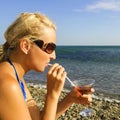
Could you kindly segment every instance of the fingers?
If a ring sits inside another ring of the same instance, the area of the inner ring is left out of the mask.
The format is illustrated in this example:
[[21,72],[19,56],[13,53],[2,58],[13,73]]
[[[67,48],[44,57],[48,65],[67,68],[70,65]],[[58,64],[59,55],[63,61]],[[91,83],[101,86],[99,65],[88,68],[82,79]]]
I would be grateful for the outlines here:
[[65,72],[65,68],[60,65],[56,63],[52,65],[47,74],[47,89],[49,89],[49,91],[55,91],[59,93],[60,93],[60,92],[63,88],[65,82],[66,74],[68,73]]
[[52,77],[57,77],[57,79],[61,79],[62,78],[60,77],[65,78],[67,73],[65,72],[65,68],[60,65],[57,63],[55,63],[55,65],[54,63],[48,72],[48,74],[54,76]]
[[55,63],[56,64],[53,64],[48,72],[48,74],[52,74],[54,71],[58,69],[59,66],[60,68],[59,64]]
[[[91,94],[92,92],[88,94],[89,93],[83,93],[83,94],[79,91],[77,90],[79,89],[74,89],[73,93],[71,90],[71,98],[73,101],[73,103],[76,103],[86,105],[84,104],[90,105],[92,102],[92,95]],[[93,90],[92,89],[92,91],[93,91]]]
[[86,98],[88,104],[92,103],[92,98],[90,94],[88,95],[84,94],[83,97]]
[[91,88],[91,91],[92,93],[96,91],[95,90],[94,88]]

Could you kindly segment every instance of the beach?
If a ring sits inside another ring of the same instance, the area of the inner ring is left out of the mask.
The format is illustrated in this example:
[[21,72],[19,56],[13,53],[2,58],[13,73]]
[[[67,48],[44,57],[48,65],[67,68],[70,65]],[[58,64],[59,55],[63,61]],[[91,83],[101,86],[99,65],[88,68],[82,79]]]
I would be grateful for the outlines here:
[[[70,108],[62,115],[60,116],[58,120],[120,120],[120,102],[119,100],[109,99],[106,97],[106,98],[103,96],[99,95],[99,93],[95,93],[93,96],[93,101],[91,106],[88,106],[93,110],[93,114],[92,115],[88,117],[84,117],[79,114],[81,110],[85,108],[85,106],[78,104],[72,104]],[[43,86],[33,83],[29,83],[28,81],[27,85],[30,91],[30,92],[35,100],[38,106],[41,111],[44,106],[45,95],[47,91],[46,92],[46,88],[47,87]],[[64,96],[70,91],[64,90],[63,90],[60,96],[59,101],[64,98]]]
[[[56,62],[60,64],[65,67],[66,72],[67,70],[67,75],[72,81],[81,79],[82,78],[91,78],[95,80],[95,82],[94,86],[95,92],[93,96],[93,102],[91,106],[89,107],[93,109],[93,114],[89,117],[83,117],[79,114],[81,110],[85,108],[85,106],[74,104],[57,120],[120,120],[120,46],[58,46],[56,50],[57,59],[50,64],[52,64]],[[44,105],[44,98],[46,91],[45,84],[46,86],[46,74],[50,67],[49,65],[44,72],[45,73],[41,73],[33,71],[28,72],[25,76],[25,80],[27,80],[30,91],[38,105],[41,111]],[[70,82],[66,81],[65,82],[64,89],[62,93],[61,92],[60,100],[64,97],[71,88]]]

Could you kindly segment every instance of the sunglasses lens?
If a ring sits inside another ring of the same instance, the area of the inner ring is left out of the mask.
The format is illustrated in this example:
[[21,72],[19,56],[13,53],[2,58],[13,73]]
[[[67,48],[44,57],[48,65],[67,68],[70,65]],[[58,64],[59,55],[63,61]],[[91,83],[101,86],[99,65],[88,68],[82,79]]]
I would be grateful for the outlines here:
[[50,43],[46,44],[46,47],[44,49],[43,48],[44,42],[41,40],[37,40],[33,42],[41,49],[49,54],[50,54],[55,50],[56,46],[54,43]]
[[45,51],[49,54],[50,54],[55,50],[56,46],[54,43],[48,43],[45,49]]
[[42,48],[42,47],[44,43],[42,40],[37,40],[33,42],[40,48]]

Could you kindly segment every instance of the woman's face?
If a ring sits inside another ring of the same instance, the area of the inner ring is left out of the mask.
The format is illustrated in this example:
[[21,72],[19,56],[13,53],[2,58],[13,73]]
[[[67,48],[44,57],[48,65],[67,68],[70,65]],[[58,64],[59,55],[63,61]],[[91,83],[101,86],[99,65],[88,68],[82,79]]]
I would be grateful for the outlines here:
[[[43,72],[46,67],[47,67],[49,62],[51,61],[49,60],[56,59],[56,55],[54,50],[51,54],[50,54],[45,51],[44,51],[35,44],[32,44],[32,46],[29,53],[30,53],[29,56],[30,54],[29,58],[30,56],[29,63],[31,68],[37,71],[42,72]],[[56,31],[54,29],[50,28],[46,28],[43,35],[39,38],[37,38],[44,41],[44,44],[52,43],[56,44]]]

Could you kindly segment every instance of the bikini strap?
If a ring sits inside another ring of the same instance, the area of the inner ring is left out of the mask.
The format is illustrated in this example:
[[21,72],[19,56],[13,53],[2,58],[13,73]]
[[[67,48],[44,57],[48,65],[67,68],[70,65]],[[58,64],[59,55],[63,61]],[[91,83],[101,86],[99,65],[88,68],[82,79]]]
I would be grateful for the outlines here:
[[13,68],[17,79],[18,81],[19,82],[20,82],[17,72],[12,62],[8,59],[8,61]]
[[12,62],[8,59],[8,61],[13,68],[18,82],[19,82],[20,86],[21,89],[24,97],[25,102],[27,100],[27,96],[25,90],[23,82],[20,80],[19,79],[17,72]]

